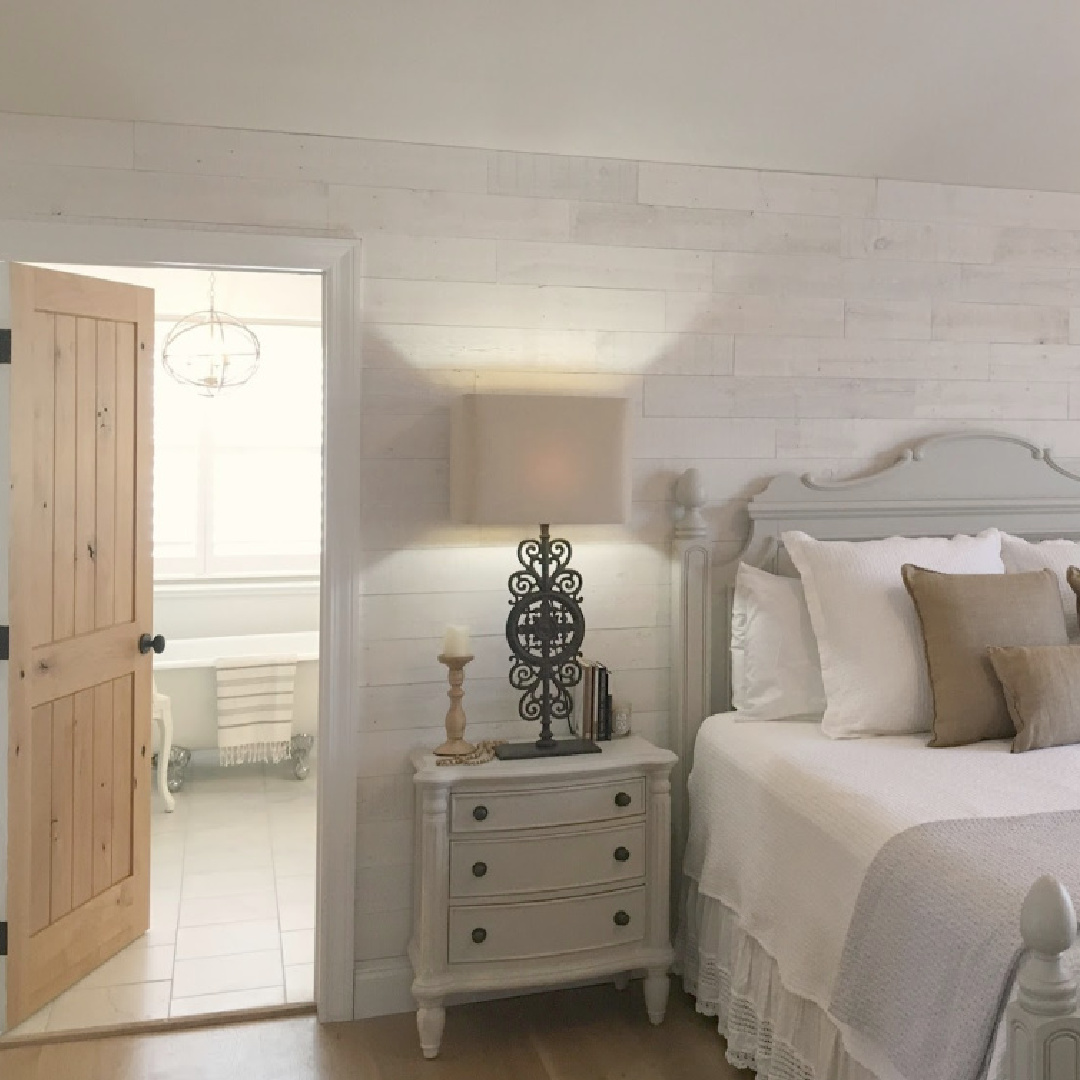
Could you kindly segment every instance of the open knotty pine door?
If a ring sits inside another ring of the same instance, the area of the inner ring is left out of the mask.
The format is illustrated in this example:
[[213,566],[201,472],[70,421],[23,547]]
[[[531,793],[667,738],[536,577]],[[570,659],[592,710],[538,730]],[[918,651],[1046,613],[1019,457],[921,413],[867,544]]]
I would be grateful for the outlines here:
[[149,913],[151,659],[139,651],[139,637],[152,628],[151,536],[153,292],[146,289],[12,264],[11,481],[9,728],[9,857],[7,1023],[14,1026],[147,930]]

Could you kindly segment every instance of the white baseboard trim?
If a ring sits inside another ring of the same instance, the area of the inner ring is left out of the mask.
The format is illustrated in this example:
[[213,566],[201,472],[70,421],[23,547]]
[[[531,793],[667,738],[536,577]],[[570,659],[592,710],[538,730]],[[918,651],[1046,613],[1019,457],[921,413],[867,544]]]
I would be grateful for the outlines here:
[[355,965],[354,979],[353,1010],[354,1020],[413,1011],[416,1007],[411,992],[413,973],[408,957],[396,957],[387,959],[362,961]]

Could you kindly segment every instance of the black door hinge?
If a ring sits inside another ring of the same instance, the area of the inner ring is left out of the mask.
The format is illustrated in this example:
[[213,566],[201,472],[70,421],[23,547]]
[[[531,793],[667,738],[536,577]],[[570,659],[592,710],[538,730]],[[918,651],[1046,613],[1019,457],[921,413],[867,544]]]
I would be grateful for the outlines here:
[[8,954],[8,922],[0,922],[0,957],[6,957]]
[[0,625],[0,660],[5,661],[10,659],[10,627],[6,625]]
[[0,365],[5,364],[10,365],[12,361],[12,331],[9,329],[0,329]]

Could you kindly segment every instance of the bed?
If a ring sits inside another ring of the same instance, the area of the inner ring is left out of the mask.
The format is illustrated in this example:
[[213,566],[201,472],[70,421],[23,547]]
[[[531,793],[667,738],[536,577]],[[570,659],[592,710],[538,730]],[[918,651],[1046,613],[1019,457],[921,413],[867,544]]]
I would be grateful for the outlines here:
[[[970,871],[1009,917],[1008,935],[1042,951],[1020,965],[1020,990],[1001,1024],[973,1033],[970,1002],[986,997],[978,1017],[1000,1014],[994,991],[980,975],[981,950],[967,947],[972,960],[934,974],[934,934],[943,934],[956,914],[934,890],[933,871],[917,874],[898,855],[877,905],[908,944],[903,953],[875,953],[875,939],[860,937],[870,867],[924,833],[933,841],[955,829],[1046,828],[1045,843],[1058,850],[1080,813],[1080,746],[1013,755],[1001,740],[948,750],[927,750],[925,735],[831,741],[816,722],[745,722],[730,714],[730,587],[735,563],[714,565],[704,518],[705,495],[693,471],[680,480],[673,566],[674,737],[683,776],[673,784],[673,818],[686,872],[674,901],[682,914],[677,942],[682,976],[700,1011],[717,1017],[730,1061],[769,1080],[925,1080],[934,1072],[1015,1080],[1073,1080],[1080,1075],[1080,1021],[1076,1015],[1075,917],[1066,890],[1033,869],[1021,933],[1020,900],[996,886],[993,837],[977,837]],[[789,569],[779,536],[795,528],[822,539],[870,540],[890,536],[951,536],[996,527],[1030,539],[1080,537],[1080,481],[1039,448],[1012,437],[967,433],[926,440],[879,474],[848,483],[779,476],[750,503],[751,533],[741,559],[775,570]],[[895,1023],[911,1035],[900,1052],[872,1025],[849,1024],[851,987],[895,1005]],[[1080,883],[1069,854],[1060,876]],[[933,857],[952,858],[957,850],[942,842]],[[964,1061],[964,1072],[948,1073],[953,1060]],[[986,1043],[977,1060],[971,1056],[975,1043]],[[1012,841],[1026,851],[1027,833]]]

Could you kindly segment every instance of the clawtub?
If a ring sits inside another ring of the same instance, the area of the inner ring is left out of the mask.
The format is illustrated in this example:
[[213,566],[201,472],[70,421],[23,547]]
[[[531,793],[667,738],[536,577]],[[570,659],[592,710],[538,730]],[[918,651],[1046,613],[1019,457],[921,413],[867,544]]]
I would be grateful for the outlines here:
[[[297,658],[292,746],[290,754],[296,779],[304,779],[309,772],[308,759],[317,729],[318,697],[318,631],[170,640],[165,653],[154,660],[155,706],[158,761],[166,760],[165,779],[159,771],[159,785],[168,811],[172,809],[171,795],[183,787],[185,766],[190,762],[192,750],[217,749],[217,722],[215,662],[221,659],[293,656]],[[164,722],[162,713],[171,712],[171,725]]]

